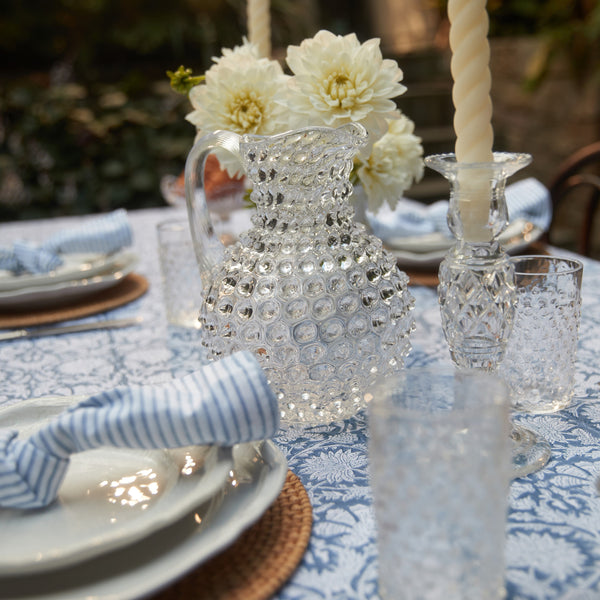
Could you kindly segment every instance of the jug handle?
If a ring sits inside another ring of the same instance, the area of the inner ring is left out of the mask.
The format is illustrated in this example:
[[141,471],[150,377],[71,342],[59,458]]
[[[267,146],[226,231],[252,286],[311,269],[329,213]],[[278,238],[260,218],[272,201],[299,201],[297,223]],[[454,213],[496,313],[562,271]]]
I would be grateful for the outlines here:
[[[208,290],[212,279],[211,274],[214,267],[222,262],[224,254],[224,246],[216,234],[211,220],[204,192],[204,175],[206,159],[210,153],[219,148],[227,150],[239,158],[240,135],[226,131],[215,131],[199,139],[194,145],[187,158],[185,168],[185,196],[192,239],[204,290]],[[197,188],[202,193],[196,194]]]

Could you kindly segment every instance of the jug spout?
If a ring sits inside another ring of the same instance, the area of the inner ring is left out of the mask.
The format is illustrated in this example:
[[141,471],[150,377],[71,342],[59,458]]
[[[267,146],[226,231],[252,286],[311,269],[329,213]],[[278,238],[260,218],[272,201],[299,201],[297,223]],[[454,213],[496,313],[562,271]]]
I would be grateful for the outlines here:
[[185,172],[185,188],[186,202],[192,238],[204,290],[208,289],[211,279],[211,274],[214,267],[222,262],[224,254],[224,246],[216,234],[210,217],[204,189],[204,170],[206,159],[210,153],[218,149],[227,150],[239,158],[240,135],[226,131],[216,131],[201,138],[195,143],[186,161]]

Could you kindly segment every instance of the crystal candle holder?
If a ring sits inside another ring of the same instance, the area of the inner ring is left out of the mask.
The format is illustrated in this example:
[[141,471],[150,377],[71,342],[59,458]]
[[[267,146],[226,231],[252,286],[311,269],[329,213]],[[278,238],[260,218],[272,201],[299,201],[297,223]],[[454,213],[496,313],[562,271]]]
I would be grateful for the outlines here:
[[[492,369],[501,361],[512,326],[514,311],[514,268],[508,256],[496,238],[508,225],[508,215],[504,193],[506,178],[530,163],[531,158],[528,154],[494,153],[494,163],[457,163],[454,153],[425,157],[426,164],[446,177],[452,185],[448,214],[448,225],[457,241],[440,264],[438,295],[444,332],[454,361],[458,367]],[[481,224],[473,223],[473,216],[479,213]]]
[[[473,163],[459,162],[453,153],[425,157],[426,165],[444,175],[452,185],[447,219],[449,227],[457,241],[440,264],[438,294],[443,329],[453,361],[458,368],[496,371],[503,358],[514,321],[516,298],[514,275],[514,265],[496,238],[508,225],[508,213],[504,191],[507,178],[531,162],[530,154],[498,152],[493,154],[493,161]],[[530,431],[514,425],[510,436],[513,442],[513,476],[520,476],[534,471],[545,465],[550,455],[549,445]]]

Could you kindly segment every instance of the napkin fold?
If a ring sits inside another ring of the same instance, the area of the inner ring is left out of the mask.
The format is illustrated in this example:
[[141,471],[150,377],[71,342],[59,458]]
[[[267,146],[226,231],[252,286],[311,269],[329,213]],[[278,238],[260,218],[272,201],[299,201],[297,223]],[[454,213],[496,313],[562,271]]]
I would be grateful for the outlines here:
[[[368,214],[369,221],[374,234],[384,240],[391,237],[409,237],[429,234],[439,232],[451,236],[446,219],[448,208],[448,201],[442,200],[429,205],[408,199],[402,199],[393,211],[386,206],[376,214]],[[545,232],[549,228],[552,216],[552,205],[549,191],[541,182],[534,178],[528,178],[506,186],[505,194],[510,221],[525,219]]]
[[279,412],[276,398],[269,386],[264,373],[253,355],[248,352],[240,352],[208,365],[191,374],[159,386],[140,386],[120,387],[92,396],[62,413],[26,440],[18,440],[18,431],[0,428],[0,507],[23,508],[43,508],[55,499],[68,467],[70,455],[84,450],[107,446],[112,447],[149,449],[182,447],[190,445],[216,444],[225,446],[272,437],[279,427]]
[[15,272],[45,273],[57,268],[64,262],[61,255],[71,253],[110,253],[132,244],[132,234],[125,209],[119,209],[108,214],[86,220],[78,226],[59,231],[42,244],[38,245],[25,240],[18,240],[10,247],[0,247],[0,269]]

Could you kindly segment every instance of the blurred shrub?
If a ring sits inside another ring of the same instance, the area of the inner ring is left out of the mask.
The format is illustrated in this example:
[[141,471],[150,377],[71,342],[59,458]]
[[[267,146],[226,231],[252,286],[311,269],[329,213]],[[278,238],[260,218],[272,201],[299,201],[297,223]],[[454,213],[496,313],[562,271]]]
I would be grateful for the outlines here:
[[548,72],[550,66],[557,58],[564,58],[569,66],[573,79],[581,85],[590,78],[595,78],[596,84],[600,82],[600,2],[593,0],[490,0],[488,6],[490,14],[490,36],[525,35],[537,35],[541,42],[538,52],[528,67],[526,87],[534,89],[541,83]]
[[187,108],[185,99],[175,96],[165,82],[150,84],[148,96],[135,98],[129,96],[117,86],[109,84],[84,85],[71,83],[42,86],[24,80],[5,89],[0,96],[0,110],[2,114],[2,140],[0,146],[0,219],[10,219],[104,211],[120,207],[136,208],[162,204],[159,189],[160,177],[167,172],[178,173],[193,140],[193,131],[183,118]]
[[242,0],[172,0],[168,3],[156,0],[4,0],[0,20],[0,167],[0,220],[105,211],[120,207],[136,208],[163,204],[158,185],[162,174],[180,172],[194,137],[193,127],[183,119],[190,109],[187,99],[171,91],[164,71],[185,60],[204,69],[222,45],[239,44],[245,5]]

